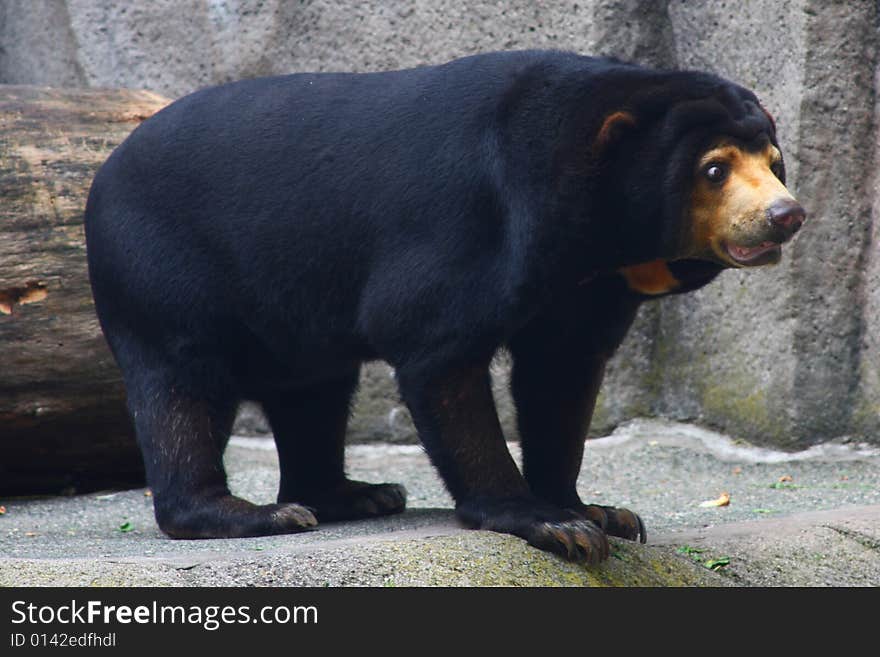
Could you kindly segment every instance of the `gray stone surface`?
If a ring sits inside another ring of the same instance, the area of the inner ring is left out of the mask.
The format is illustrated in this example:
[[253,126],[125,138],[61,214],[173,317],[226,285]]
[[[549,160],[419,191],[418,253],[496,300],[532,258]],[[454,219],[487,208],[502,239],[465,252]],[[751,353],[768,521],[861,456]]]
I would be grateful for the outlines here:
[[[760,443],[792,448],[851,434],[880,441],[880,268],[873,214],[877,202],[875,105],[878,29],[876,3],[869,0],[763,0],[698,3],[681,0],[587,0],[566,3],[417,1],[409,3],[254,0],[158,0],[148,3],[120,3],[109,0],[1,0],[0,11],[0,82],[147,88],[174,97],[206,85],[242,77],[308,70],[375,70],[438,62],[482,50],[545,47],[615,55],[653,65],[700,68],[718,72],[754,89],[777,119],[792,188],[811,214],[808,227],[786,251],[782,265],[763,271],[729,272],[698,294],[645,306],[632,333],[613,362],[597,410],[593,433],[601,433],[634,416],[653,415],[696,421]],[[414,433],[387,366],[366,367],[351,432],[352,440],[412,440]],[[503,365],[495,376],[502,421],[510,436],[516,435]],[[258,428],[253,418],[238,429]]]
[[[865,274],[862,285],[865,302],[862,311],[862,339],[859,369],[858,397],[853,412],[854,431],[864,435],[880,435],[880,320],[880,251],[877,247],[880,242],[880,221],[870,221],[870,236],[867,242],[873,247],[867,249],[865,256]],[[875,131],[871,138],[871,145],[874,156],[874,163],[872,168],[873,178],[870,183],[869,193],[872,204],[871,211],[872,218],[880,214],[880,146],[880,131]],[[880,105],[874,104],[874,125],[880,125]],[[874,81],[874,89],[880,88],[880,68],[878,68]]]
[[[826,444],[793,454],[752,447],[692,425],[640,420],[621,427],[611,436],[589,442],[578,488],[584,499],[603,504],[624,505],[639,511],[648,526],[648,545],[613,540],[614,556],[596,569],[572,564],[533,549],[515,537],[461,529],[452,516],[451,501],[421,449],[413,445],[355,445],[347,450],[349,474],[370,481],[401,481],[410,492],[406,514],[377,520],[321,525],[317,530],[295,535],[207,541],[173,541],[161,535],[152,517],[152,502],[143,489],[58,498],[0,500],[6,511],[0,518],[0,585],[172,585],[176,586],[311,585],[319,586],[488,585],[534,586],[557,585],[746,585],[880,585],[880,486],[880,450],[856,444]],[[233,491],[256,502],[273,502],[278,482],[277,457],[270,438],[234,438],[225,457]],[[717,498],[724,491],[730,494],[729,506],[705,509],[700,503]],[[717,573],[707,570],[705,562],[727,556],[731,563]],[[510,449],[519,461],[516,443]]]
[[[0,38],[9,45],[0,62],[0,79],[7,83],[56,84],[147,88],[173,98],[203,86],[244,77],[297,71],[378,70],[441,62],[459,56],[485,50],[536,47],[607,51],[634,57],[665,59],[672,39],[663,4],[636,0],[538,4],[525,0],[499,1],[386,3],[378,1],[193,0],[158,0],[148,3],[122,3],[112,0],[4,0]],[[67,54],[58,59],[59,49]]]
[[[657,349],[665,379],[657,407],[659,413],[680,419],[691,418],[758,441],[793,447],[855,432],[876,438],[876,431],[854,426],[862,327],[877,322],[877,315],[864,312],[869,297],[878,293],[864,285],[871,198],[868,187],[874,155],[872,149],[873,78],[876,62],[877,27],[874,2],[716,2],[709,6],[674,1],[669,7],[676,37],[678,63],[683,66],[712,69],[754,88],[777,118],[781,143],[787,153],[790,185],[810,214],[809,226],[787,250],[781,266],[758,272],[728,272],[715,284],[691,296],[663,302]],[[737,44],[719,52],[719,44]]]

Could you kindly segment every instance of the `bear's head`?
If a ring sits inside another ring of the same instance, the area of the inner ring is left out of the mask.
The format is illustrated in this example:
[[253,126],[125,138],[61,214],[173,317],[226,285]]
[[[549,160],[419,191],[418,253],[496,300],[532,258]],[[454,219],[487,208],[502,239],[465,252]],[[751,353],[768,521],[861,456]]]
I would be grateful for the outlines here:
[[[783,245],[802,227],[807,214],[785,186],[785,166],[776,135],[775,122],[751,91],[711,74],[695,72],[664,73],[626,67],[608,72],[608,85],[615,85],[606,97],[611,100],[591,126],[591,157],[601,201],[597,209],[618,233],[615,242],[628,245],[623,250],[633,266],[697,262],[709,264],[716,269],[774,264],[780,260]],[[651,283],[661,294],[676,281],[673,275],[666,284],[655,280]],[[666,272],[655,266],[636,273],[666,276]]]
[[691,233],[688,248],[694,257],[714,258],[733,266],[752,266],[779,262],[781,245],[793,236],[805,222],[805,212],[784,186],[784,166],[779,148],[765,138],[746,144],[727,139],[721,139],[700,155],[694,176],[689,207]]

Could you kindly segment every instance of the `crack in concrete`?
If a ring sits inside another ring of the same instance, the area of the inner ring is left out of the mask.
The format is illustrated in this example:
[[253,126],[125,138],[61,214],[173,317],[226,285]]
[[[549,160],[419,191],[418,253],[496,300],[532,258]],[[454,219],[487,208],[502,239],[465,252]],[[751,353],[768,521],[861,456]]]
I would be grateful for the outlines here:
[[846,538],[858,543],[863,546],[873,551],[880,552],[880,541],[870,536],[860,532],[831,525],[822,525],[822,526],[835,532]]

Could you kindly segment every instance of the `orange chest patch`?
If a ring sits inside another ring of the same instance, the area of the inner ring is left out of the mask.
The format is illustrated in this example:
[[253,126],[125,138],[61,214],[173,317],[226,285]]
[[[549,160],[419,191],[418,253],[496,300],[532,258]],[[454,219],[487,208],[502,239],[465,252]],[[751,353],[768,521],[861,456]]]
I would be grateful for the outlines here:
[[619,270],[626,280],[629,287],[636,292],[649,295],[657,295],[669,292],[678,287],[680,283],[672,274],[664,260],[656,260],[651,262],[627,267]]

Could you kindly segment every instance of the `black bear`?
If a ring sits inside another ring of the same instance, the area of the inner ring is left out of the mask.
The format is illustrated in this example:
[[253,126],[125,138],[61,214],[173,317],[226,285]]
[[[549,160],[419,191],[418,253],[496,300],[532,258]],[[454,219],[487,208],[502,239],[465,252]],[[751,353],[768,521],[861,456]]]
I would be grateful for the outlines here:
[[[380,358],[390,363],[426,450],[455,500],[457,517],[467,526],[514,534],[569,559],[594,562],[608,556],[607,535],[645,541],[642,519],[628,510],[584,504],[575,489],[585,436],[606,361],[622,340],[641,302],[648,298],[696,289],[725,269],[777,262],[781,245],[804,223],[805,213],[788,192],[773,120],[750,91],[709,73],[652,70],[621,62],[552,51],[485,53],[437,66],[367,74],[302,74],[247,80],[198,91],[170,105],[139,126],[98,171],[89,195],[85,221],[91,282],[101,327],[121,368],[160,528],[173,538],[228,537],[293,532],[327,521],[396,513],[406,505],[402,486],[349,481],[344,470],[344,435],[361,363]],[[278,504],[258,506],[229,494],[222,458],[237,404],[245,398],[261,403],[274,433],[280,460]],[[522,474],[507,451],[491,395],[488,365],[499,348],[509,350],[523,456]]]

